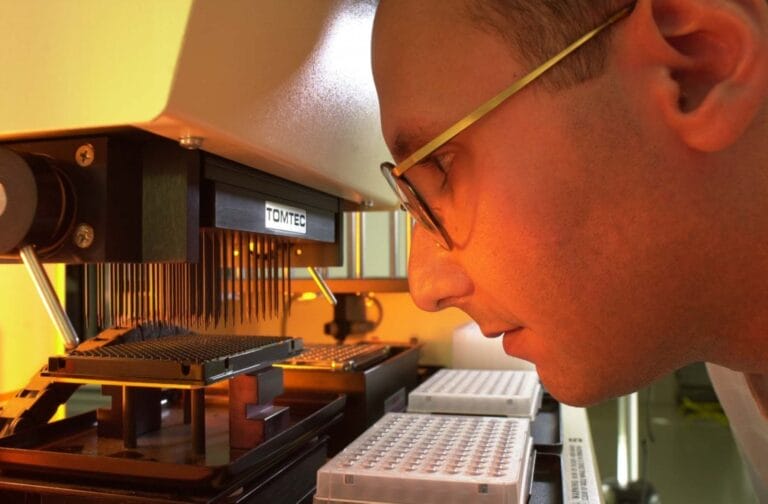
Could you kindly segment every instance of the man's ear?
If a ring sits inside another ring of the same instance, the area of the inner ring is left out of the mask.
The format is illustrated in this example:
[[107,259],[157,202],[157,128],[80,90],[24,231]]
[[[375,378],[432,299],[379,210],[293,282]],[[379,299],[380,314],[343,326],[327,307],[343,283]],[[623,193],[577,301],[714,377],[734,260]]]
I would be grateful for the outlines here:
[[643,88],[644,100],[650,101],[661,114],[665,122],[684,143],[693,149],[711,152],[724,149],[735,143],[749,126],[760,106],[768,96],[768,5],[765,0],[639,0],[628,21],[629,38],[623,48],[628,61],[624,67],[628,71],[647,70],[639,83]]

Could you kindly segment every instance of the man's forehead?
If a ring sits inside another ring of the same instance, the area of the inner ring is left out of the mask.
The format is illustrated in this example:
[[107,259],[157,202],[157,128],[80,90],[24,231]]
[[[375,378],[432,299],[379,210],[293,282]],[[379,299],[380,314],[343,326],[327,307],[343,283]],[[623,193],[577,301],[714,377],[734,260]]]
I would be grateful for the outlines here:
[[431,59],[443,52],[450,50],[452,40],[465,38],[469,30],[466,22],[458,11],[463,0],[384,0],[379,5],[375,20],[373,36],[373,65],[375,74],[395,74],[411,72],[407,64],[418,64],[423,67],[428,63],[439,63]]
[[502,65],[503,58],[509,58],[511,54],[506,43],[482,30],[468,17],[465,0],[383,0],[379,6],[373,36],[373,68],[381,112],[383,132],[393,155],[397,158],[409,154],[501,89],[515,76],[514,65]]

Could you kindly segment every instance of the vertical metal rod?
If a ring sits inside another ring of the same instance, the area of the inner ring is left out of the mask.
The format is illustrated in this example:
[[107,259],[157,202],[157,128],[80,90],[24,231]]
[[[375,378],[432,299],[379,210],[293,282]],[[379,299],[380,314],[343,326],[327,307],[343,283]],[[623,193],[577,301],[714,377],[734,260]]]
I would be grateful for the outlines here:
[[133,297],[135,290],[133,285],[132,270],[132,265],[127,263],[126,262],[125,269],[126,275],[123,279],[123,282],[126,295],[127,303],[127,309],[125,313],[125,319],[124,325],[129,325],[132,318],[133,308],[134,302]]
[[165,322],[168,322],[167,301],[167,290],[168,286],[167,269],[167,265],[164,263],[160,263],[158,272],[159,276],[159,288],[158,292],[159,296],[159,303],[160,319]]
[[169,286],[168,291],[168,302],[169,312],[167,321],[170,323],[175,324],[176,310],[175,302],[177,297],[176,292],[177,285],[176,281],[174,263],[168,263],[167,267],[168,269],[168,282]]
[[263,262],[265,270],[265,283],[266,305],[265,320],[268,313],[271,318],[272,308],[272,270],[270,250],[271,241],[269,237],[264,237]]
[[122,318],[127,311],[127,296],[125,292],[125,284],[127,276],[124,270],[125,264],[113,264],[116,285],[118,298],[119,298],[118,309],[116,313],[115,319],[118,326],[122,325]]
[[184,287],[183,304],[184,308],[183,310],[184,322],[183,326],[188,329],[190,325],[191,307],[191,292],[189,263],[184,262],[180,264]]
[[622,396],[617,399],[618,413],[618,429],[617,452],[617,482],[621,488],[626,488],[629,482],[629,462],[628,424],[629,396]]
[[224,258],[223,265],[225,278],[224,291],[224,326],[228,325],[231,312],[231,296],[233,283],[232,252],[232,233],[228,231],[224,231],[224,240],[225,248],[223,258]]
[[121,291],[122,284],[119,280],[122,265],[113,263],[110,266],[112,279],[114,283],[115,297],[115,305],[114,316],[112,322],[112,326],[120,326],[119,317],[123,309],[123,302],[124,302],[122,290]]
[[[100,272],[102,291],[106,294],[97,299],[102,313],[100,321],[97,329],[102,330],[108,326],[112,326],[114,318],[112,315],[115,305],[115,297],[113,284],[111,276],[112,268],[111,264],[100,264],[97,267]],[[108,314],[109,316],[109,320],[107,320]]]
[[166,274],[167,278],[166,281],[167,285],[166,292],[166,297],[167,315],[166,322],[172,323],[175,313],[173,304],[175,292],[174,291],[175,287],[174,283],[173,268],[173,263],[166,263]]
[[68,350],[74,349],[79,343],[79,339],[74,329],[70,320],[62,306],[46,273],[39,261],[32,245],[28,245],[20,248],[21,258],[51,319],[64,341],[65,348]]
[[96,301],[95,299],[97,314],[97,332],[102,330],[104,327],[103,321],[104,313],[104,304],[109,293],[106,287],[104,280],[105,264],[98,264],[94,266],[96,274],[96,286],[97,284]]
[[133,449],[137,447],[136,422],[135,399],[135,391],[132,387],[126,386],[122,386],[122,415],[123,413],[122,426],[123,444],[126,449]]
[[184,283],[182,274],[181,263],[175,263],[173,264],[175,279],[175,283],[176,287],[174,299],[175,305],[175,312],[176,316],[175,325],[180,326],[184,326],[184,311],[183,307],[184,293]]
[[232,324],[236,318],[234,302],[235,302],[236,284],[236,260],[234,254],[235,247],[234,240],[235,235],[234,231],[227,231],[227,261],[228,289],[227,298],[229,305],[229,323]]
[[173,296],[173,307],[174,315],[173,320],[175,325],[182,325],[182,311],[180,305],[181,300],[183,296],[182,292],[183,288],[183,283],[180,277],[179,263],[173,263],[172,266],[174,291]]
[[200,246],[198,258],[198,262],[193,265],[193,272],[195,293],[194,314],[195,312],[194,322],[199,329],[203,324],[202,320],[203,308],[203,297],[204,293],[203,286],[204,278],[201,270],[203,262],[202,257],[204,253],[204,238],[201,232],[200,241]]
[[154,306],[153,301],[154,285],[153,281],[154,265],[153,263],[143,264],[145,279],[145,305],[146,309],[145,314],[145,320],[150,323],[155,323],[154,314]]
[[252,290],[253,286],[252,267],[252,235],[247,234],[243,237],[245,241],[243,250],[245,255],[245,268],[244,272],[245,274],[244,281],[246,282],[245,289],[247,300],[246,313],[247,311],[247,319],[249,323],[252,321]]
[[144,287],[141,276],[141,264],[136,263],[131,265],[133,268],[133,278],[134,282],[133,289],[133,297],[136,302],[134,306],[134,312],[133,323],[136,324],[141,318],[141,311],[144,295]]
[[189,264],[189,270],[190,284],[192,291],[192,297],[190,301],[190,324],[195,325],[199,327],[200,301],[199,296],[201,292],[201,287],[199,283],[199,255],[198,258],[198,262]]
[[390,240],[389,263],[389,276],[393,278],[398,276],[399,248],[399,223],[396,211],[388,212],[389,236]]
[[109,264],[110,272],[110,280],[112,283],[112,289],[114,296],[112,300],[113,305],[112,308],[112,318],[110,322],[111,325],[116,327],[120,325],[118,319],[119,312],[122,302],[122,297],[120,289],[120,284],[117,278],[119,265],[113,263]]
[[182,296],[181,294],[182,284],[179,274],[178,263],[172,263],[171,265],[173,278],[172,282],[173,288],[172,302],[173,310],[172,320],[175,325],[181,325],[181,312],[179,304]]
[[121,322],[122,326],[128,326],[128,319],[130,315],[131,304],[130,291],[130,284],[129,265],[126,263],[121,264],[120,278],[122,290],[122,295],[124,303],[123,309],[120,314]]
[[133,306],[131,322],[133,325],[139,320],[141,307],[141,284],[140,286],[141,278],[139,268],[139,264],[133,262],[131,265],[132,286],[133,298]]
[[169,281],[169,298],[168,302],[169,308],[169,321],[174,324],[176,323],[177,310],[175,305],[177,298],[177,288],[178,286],[176,278],[175,263],[168,263]]
[[118,309],[120,305],[120,297],[118,289],[118,283],[116,278],[117,268],[113,262],[107,265],[109,275],[108,276],[108,280],[110,283],[110,290],[111,294],[110,301],[110,319],[108,323],[109,325],[114,327],[118,326],[117,319]]
[[355,278],[355,268],[356,246],[355,244],[357,239],[354,212],[348,212],[344,214],[344,229],[346,248],[345,258],[347,274],[347,278]]
[[119,325],[117,322],[117,312],[120,302],[120,297],[118,291],[118,284],[116,278],[116,264],[108,264],[107,266],[109,275],[110,289],[111,294],[110,299],[110,319],[108,324],[115,327]]
[[135,325],[142,317],[143,291],[143,282],[141,271],[141,264],[136,263],[132,264],[133,274],[135,283],[133,287],[135,303],[133,322]]
[[188,286],[188,299],[186,300],[187,308],[187,323],[186,327],[189,328],[196,324],[196,315],[198,312],[196,308],[197,304],[197,294],[199,290],[196,281],[196,263],[185,263],[185,276]]
[[97,316],[96,318],[97,332],[103,328],[102,319],[103,310],[102,303],[104,301],[106,294],[102,280],[103,266],[101,263],[94,266],[96,278],[96,298],[95,300]]
[[200,258],[201,269],[200,273],[202,278],[202,310],[203,322],[202,324],[207,330],[208,326],[208,291],[210,290],[208,277],[206,273],[207,271],[208,235],[207,231],[203,231],[201,238],[202,253]]
[[158,320],[162,320],[159,313],[160,305],[160,288],[159,275],[160,265],[156,263],[153,263],[153,319],[156,324]]
[[250,279],[251,287],[253,298],[251,310],[251,317],[256,320],[258,320],[258,304],[259,300],[258,293],[258,283],[259,277],[257,265],[257,238],[253,235],[251,235],[249,240],[250,264],[251,264]]
[[272,272],[272,289],[273,305],[272,316],[276,316],[279,310],[279,271],[278,252],[277,248],[278,244],[276,238],[271,238],[271,253],[270,253]]
[[126,262],[120,265],[119,280],[121,285],[121,289],[123,301],[123,308],[119,315],[121,323],[121,326],[128,326],[128,318],[130,314],[130,285],[129,266]]
[[155,323],[154,314],[154,303],[153,299],[154,295],[154,263],[143,264],[145,279],[145,305],[146,309],[145,314],[146,322]]
[[363,278],[363,244],[365,240],[365,226],[362,212],[354,212],[355,240],[354,244],[355,248],[354,265],[354,278]]
[[205,388],[195,388],[190,390],[191,404],[191,424],[193,443],[193,453],[200,455],[204,455],[206,450],[205,423]]
[[270,250],[270,243],[271,241],[269,237],[264,237],[264,246],[262,255],[265,274],[264,276],[265,282],[266,307],[265,318],[266,319],[268,313],[271,318],[272,308],[272,270]]
[[218,239],[218,233],[214,229],[211,233],[211,261],[210,265],[212,285],[212,325],[216,325],[220,316],[220,279],[221,275],[220,260],[220,255]]
[[118,265],[111,263],[108,266],[108,273],[110,285],[110,292],[112,293],[110,301],[110,316],[109,325],[113,327],[118,327],[119,325],[117,319],[121,302],[121,298],[119,288],[119,284],[116,278],[117,274]]
[[277,310],[277,267],[276,269],[277,259],[275,252],[275,239],[270,236],[269,241],[269,299],[272,304],[269,314],[270,318],[274,317]]
[[289,242],[286,245],[286,264],[287,286],[285,295],[286,305],[286,316],[290,315],[292,286],[291,283],[291,266],[292,248]]
[[129,287],[131,295],[131,305],[130,324],[134,324],[137,318],[137,309],[139,298],[139,289],[137,283],[138,283],[136,271],[136,263],[129,263],[130,275],[130,285]]
[[150,305],[151,307],[151,277],[150,273],[151,269],[151,264],[143,264],[141,265],[144,288],[142,293],[143,297],[143,314],[142,318],[146,321],[152,321]]
[[188,286],[186,282],[185,274],[185,263],[183,262],[177,264],[177,273],[179,284],[179,297],[177,302],[178,312],[178,325],[186,327],[186,319],[187,313],[186,309],[187,291]]
[[[226,252],[226,236],[219,236],[220,242],[220,254],[218,267],[221,272],[220,293],[219,299],[223,304],[223,316],[226,326],[227,313],[228,305],[227,307],[226,293],[227,289]],[[219,321],[217,318],[217,324]]]
[[138,285],[138,296],[139,296],[137,321],[143,321],[146,316],[145,306],[146,294],[146,286],[144,272],[146,267],[142,264],[137,264],[136,267],[137,267]]
[[289,266],[290,256],[290,244],[286,242],[281,245],[282,257],[282,301],[283,315],[288,316],[289,307],[290,285],[290,270]]
[[238,232],[237,237],[238,251],[238,276],[239,298],[238,297],[240,312],[240,324],[244,324],[244,310],[245,306],[243,277],[244,273],[244,269],[243,262],[245,254],[245,250],[243,246],[244,240],[243,232]]
[[638,391],[629,395],[628,413],[629,441],[629,473],[630,481],[638,481],[640,477],[639,468],[639,398]]
[[85,320],[85,328],[90,327],[90,295],[89,297],[90,289],[90,284],[89,265],[85,263],[82,267],[83,274],[82,277],[83,311],[83,313]]
[[265,254],[265,238],[262,236],[258,236],[258,255],[260,279],[259,284],[261,303],[261,318],[266,320],[266,292],[265,285],[266,279]]

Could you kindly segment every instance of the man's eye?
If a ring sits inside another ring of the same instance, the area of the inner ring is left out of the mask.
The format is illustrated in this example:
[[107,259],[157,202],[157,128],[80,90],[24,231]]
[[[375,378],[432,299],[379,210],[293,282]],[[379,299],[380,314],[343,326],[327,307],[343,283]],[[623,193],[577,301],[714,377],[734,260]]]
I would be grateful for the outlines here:
[[433,166],[436,171],[439,172],[440,182],[440,187],[442,188],[446,185],[448,178],[448,173],[450,169],[453,158],[453,154],[449,153],[441,153],[429,156],[428,163]]
[[430,155],[407,172],[405,177],[414,189],[419,193],[421,197],[429,201],[433,201],[440,197],[448,184],[449,177],[448,176],[454,155],[451,153],[443,153]]

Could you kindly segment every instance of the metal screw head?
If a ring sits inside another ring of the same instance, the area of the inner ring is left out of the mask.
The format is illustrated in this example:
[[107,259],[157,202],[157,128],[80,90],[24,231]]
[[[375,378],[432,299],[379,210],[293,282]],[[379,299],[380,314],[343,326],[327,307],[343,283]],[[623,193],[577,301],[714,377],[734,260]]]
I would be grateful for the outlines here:
[[89,248],[93,243],[95,236],[95,232],[92,226],[88,224],[82,223],[77,226],[74,233],[73,240],[76,246],[82,249]]
[[179,138],[179,145],[184,148],[190,150],[195,150],[201,148],[203,142],[203,138],[199,137],[191,136],[184,136]]
[[5,187],[1,181],[0,184],[0,215],[1,217],[4,213],[6,209],[7,205],[7,195]]
[[78,165],[82,167],[86,167],[90,166],[93,162],[95,158],[95,152],[94,147],[90,144],[85,144],[80,146],[77,150],[75,154],[75,159]]

